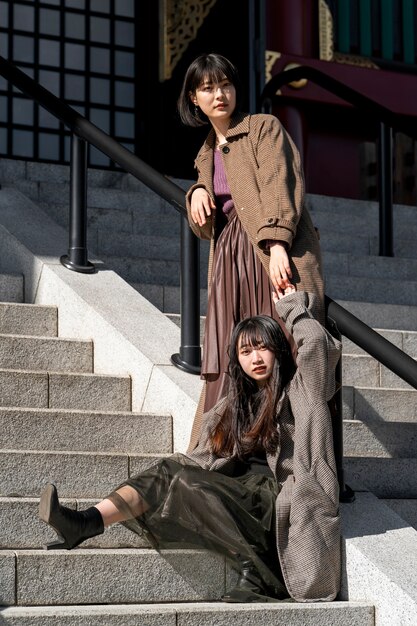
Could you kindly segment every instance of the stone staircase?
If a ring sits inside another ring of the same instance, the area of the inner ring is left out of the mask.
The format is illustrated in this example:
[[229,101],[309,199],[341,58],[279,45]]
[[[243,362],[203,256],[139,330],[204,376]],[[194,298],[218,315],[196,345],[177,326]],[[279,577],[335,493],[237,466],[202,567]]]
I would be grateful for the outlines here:
[[[5,454],[1,507],[11,515],[12,524],[1,524],[6,538],[0,543],[11,560],[5,571],[24,563],[33,574],[45,562],[44,580],[52,580],[63,563],[67,572],[83,571],[80,582],[86,574],[79,553],[86,558],[87,549],[56,555],[37,551],[49,531],[34,521],[38,493],[44,481],[52,477],[60,487],[60,493],[76,506],[86,506],[90,500],[104,496],[129,471],[136,471],[158,455],[169,453],[171,433],[162,438],[162,422],[171,418],[129,414],[129,405],[119,409],[94,402],[101,402],[101,392],[94,393],[93,370],[78,372],[71,371],[37,372],[37,385],[45,387],[48,404],[34,405],[25,399],[18,408],[13,400],[17,397],[36,397],[31,391],[35,378],[13,366],[8,355],[20,345],[17,338],[0,339],[0,351],[5,350],[0,375],[15,382],[4,405],[15,407],[0,410],[10,444]],[[377,257],[377,206],[370,202],[354,202],[320,196],[307,196],[313,220],[320,229],[327,287],[325,292],[412,356],[417,359],[417,210],[412,207],[395,207],[395,259]],[[369,489],[401,515],[405,521],[417,528],[417,484],[414,477],[417,464],[417,431],[416,392],[350,342],[345,340],[343,365],[345,465],[349,484],[357,490]],[[114,172],[90,171],[89,176],[89,246],[110,268],[115,270],[174,321],[178,322],[179,300],[179,258],[178,239],[180,220],[178,213],[129,176]],[[109,576],[106,587],[91,578],[96,596],[72,583],[75,599],[69,603],[65,584],[54,585],[63,598],[50,600],[41,581],[36,589],[25,581],[21,604],[36,604],[32,597],[39,596],[39,604],[79,604],[121,603],[115,608],[85,607],[58,609],[62,623],[112,624],[123,613],[126,625],[145,613],[150,623],[235,623],[256,624],[256,608],[233,610],[220,604],[214,619],[212,605],[171,604],[167,607],[125,607],[123,603],[158,601],[142,594],[142,583],[136,582],[143,567],[152,582],[155,576],[166,582],[168,575],[140,538],[132,537],[121,527],[116,527],[91,544],[91,562],[102,557],[115,561],[105,567],[121,576],[120,591],[115,591]],[[68,220],[68,167],[5,161],[0,164],[0,183],[18,188],[65,227]],[[210,573],[210,584],[196,575],[198,567],[193,565],[179,587],[189,589],[189,581],[210,590],[207,596],[188,591],[168,600],[162,588],[158,596],[159,601],[213,600],[220,593],[210,585],[226,578],[224,566]],[[324,617],[328,607],[314,607],[324,613],[297,612],[298,605],[268,609],[273,624],[325,624],[337,616]],[[367,624],[369,605],[352,607],[359,617],[344,612],[350,605],[343,603],[341,614],[348,624]],[[201,315],[205,314],[207,247],[204,241],[201,247],[201,272],[202,282]],[[16,607],[0,613],[10,623],[26,624],[23,609]],[[45,625],[52,609],[38,608],[27,618]],[[138,419],[144,420],[148,443],[133,436]],[[45,341],[30,339],[34,350],[46,353]],[[17,335],[15,316],[3,334]],[[209,570],[199,554],[193,556],[203,571]],[[72,388],[83,388],[83,400],[77,400]],[[173,570],[178,571],[181,558],[173,555]],[[130,578],[121,571],[131,566],[136,574]],[[175,574],[167,586],[176,588]],[[20,305],[20,315],[32,307]],[[38,443],[39,431],[43,431],[44,443]],[[126,377],[121,377],[120,386],[127,385]],[[123,430],[114,427],[123,419]],[[151,444],[156,431],[157,445]],[[270,618],[262,616],[262,625]]]
[[[37,515],[40,491],[48,480],[56,481],[63,502],[74,508],[85,508],[103,497],[121,481],[143,469],[160,456],[172,453],[172,425],[170,416],[131,413],[131,388],[129,376],[105,376],[94,373],[94,347],[92,342],[58,337],[59,313],[56,307],[2,301],[0,305],[0,378],[1,382],[0,419],[2,442],[0,451],[0,598],[0,624],[26,626],[70,625],[109,626],[113,624],[181,625],[242,624],[249,626],[269,624],[370,626],[374,624],[373,607],[370,603],[338,602],[327,605],[228,606],[216,601],[233,580],[233,575],[223,560],[199,551],[168,550],[163,559],[144,539],[117,525],[73,551],[43,551],[41,546],[55,536],[49,527],[39,521]],[[22,280],[1,276],[0,300],[12,293],[14,301],[22,299]]]

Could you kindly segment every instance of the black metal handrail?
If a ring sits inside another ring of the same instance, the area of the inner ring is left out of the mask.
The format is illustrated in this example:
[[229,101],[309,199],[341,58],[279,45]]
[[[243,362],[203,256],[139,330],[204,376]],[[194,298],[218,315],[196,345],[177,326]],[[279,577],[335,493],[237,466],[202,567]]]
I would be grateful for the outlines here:
[[352,341],[410,385],[417,390],[417,361],[404,352],[340,305],[327,296],[325,297],[326,313],[327,319],[334,321],[340,333],[344,336]]
[[309,66],[303,65],[292,69],[285,70],[273,76],[265,86],[260,97],[260,104],[263,112],[271,112],[273,99],[278,89],[296,80],[307,79],[363,111],[371,115],[380,122],[379,129],[378,164],[379,192],[379,256],[394,256],[393,235],[393,209],[392,154],[393,150],[392,141],[392,128],[417,139],[417,126],[415,122],[410,122],[407,116],[397,114],[374,100],[319,70]]
[[[198,241],[188,226],[184,192],[180,187],[152,168],[51,93],[34,81],[15,66],[0,56],[0,74],[26,95],[32,98],[72,130],[71,170],[70,237],[69,253],[61,259],[64,265],[74,271],[89,272],[95,270],[89,261],[85,244],[86,224],[85,198],[86,176],[85,141],[89,142],[167,201],[182,214],[181,251],[181,345],[179,354],[171,357],[173,364],[188,372],[198,373],[200,365],[199,312],[199,264]],[[396,374],[417,389],[417,363],[330,298],[326,297],[327,319],[335,334],[340,333],[352,340]],[[341,499],[347,501],[353,498],[351,490],[345,485],[343,471],[343,435],[341,389],[337,396],[337,414],[333,422],[337,471],[341,488]],[[298,72],[298,69],[286,72],[285,83],[287,78],[291,81],[298,77],[290,72]]]

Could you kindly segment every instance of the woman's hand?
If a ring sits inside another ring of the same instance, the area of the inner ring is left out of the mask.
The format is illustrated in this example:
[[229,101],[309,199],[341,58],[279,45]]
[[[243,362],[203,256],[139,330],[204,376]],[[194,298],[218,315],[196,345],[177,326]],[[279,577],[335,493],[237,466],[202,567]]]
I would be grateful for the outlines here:
[[278,295],[281,294],[285,295],[285,289],[290,286],[292,286],[290,280],[292,276],[289,259],[285,245],[281,242],[275,242],[270,247],[270,263],[269,267],[270,273],[270,279],[275,290]]
[[213,201],[207,191],[203,188],[196,188],[192,194],[191,199],[191,216],[195,224],[197,224],[201,227],[206,224],[206,216],[210,216],[213,209],[215,209],[215,205]]
[[275,304],[281,299],[288,295],[296,292],[296,287],[291,284],[287,287],[286,287],[283,293],[280,293],[272,292],[272,298]]

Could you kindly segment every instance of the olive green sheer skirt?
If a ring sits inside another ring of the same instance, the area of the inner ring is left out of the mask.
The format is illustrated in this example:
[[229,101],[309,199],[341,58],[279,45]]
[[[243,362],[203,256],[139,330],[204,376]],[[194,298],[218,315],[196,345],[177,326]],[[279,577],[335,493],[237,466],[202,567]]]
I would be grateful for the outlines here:
[[[258,473],[247,473],[239,476],[228,476],[219,472],[204,470],[187,456],[177,454],[162,460],[136,476],[127,480],[108,496],[125,517],[124,525],[134,532],[145,535],[157,550],[176,547],[204,548],[226,557],[238,568],[241,561],[249,559],[254,563],[266,585],[274,587],[282,583],[276,548],[275,525],[275,503],[278,493],[278,486],[274,478]],[[127,485],[138,492],[145,504],[140,515],[135,513],[121,496],[118,490]]]

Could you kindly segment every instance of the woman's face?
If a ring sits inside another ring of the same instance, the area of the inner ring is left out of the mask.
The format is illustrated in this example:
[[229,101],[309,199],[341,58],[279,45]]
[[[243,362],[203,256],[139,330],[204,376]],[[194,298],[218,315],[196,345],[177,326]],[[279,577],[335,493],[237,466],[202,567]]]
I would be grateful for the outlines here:
[[273,371],[275,360],[275,356],[274,352],[265,347],[262,343],[255,345],[249,345],[241,335],[238,340],[238,348],[237,350],[239,363],[245,373],[257,383],[259,387],[263,386],[270,377]]
[[192,101],[195,105],[199,106],[203,113],[209,118],[210,122],[215,123],[219,121],[228,121],[232,115],[236,106],[236,90],[233,84],[225,77],[219,82],[213,82],[207,77],[191,96]]

